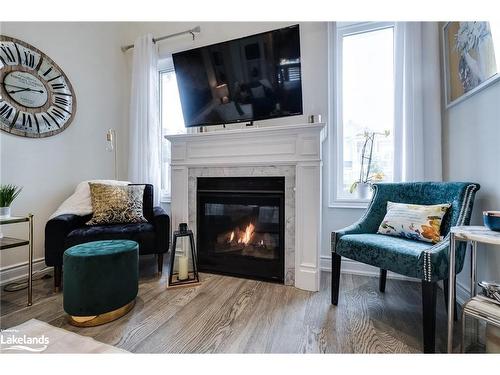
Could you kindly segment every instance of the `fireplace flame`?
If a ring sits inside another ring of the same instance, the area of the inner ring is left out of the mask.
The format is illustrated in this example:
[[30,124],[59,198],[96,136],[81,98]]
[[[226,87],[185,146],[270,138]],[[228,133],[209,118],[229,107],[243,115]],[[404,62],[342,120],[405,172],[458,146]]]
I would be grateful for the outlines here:
[[255,226],[251,223],[246,227],[245,232],[242,238],[242,242],[247,246],[250,241],[255,229]]
[[[255,228],[254,224],[250,223],[251,224],[248,224],[244,231],[237,229],[237,233],[236,234],[234,230],[230,233],[228,243],[233,243],[234,241],[238,244],[241,244],[248,245],[251,241],[254,234]],[[261,239],[261,244],[262,246],[263,242]],[[237,239],[235,238],[238,237]]]

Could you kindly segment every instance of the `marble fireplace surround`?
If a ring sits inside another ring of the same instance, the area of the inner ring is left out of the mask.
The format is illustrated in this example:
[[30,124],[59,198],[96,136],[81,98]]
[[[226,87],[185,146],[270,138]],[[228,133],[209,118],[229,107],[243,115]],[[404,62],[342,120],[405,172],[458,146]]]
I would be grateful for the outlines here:
[[287,285],[295,285],[295,168],[292,166],[262,166],[260,167],[207,167],[189,168],[188,173],[188,225],[196,233],[196,222],[197,209],[196,205],[197,181],[197,177],[245,177],[280,176],[285,177],[285,200],[284,204],[285,208],[284,219],[285,223],[284,254],[284,262],[285,272],[284,283]]
[[187,222],[196,235],[196,194],[198,177],[229,177],[280,176],[285,178],[285,284],[312,291],[319,291],[319,277],[321,185],[321,144],[324,137],[324,123],[318,123],[241,129],[165,136],[171,143],[171,160],[172,228],[177,228],[180,222]]

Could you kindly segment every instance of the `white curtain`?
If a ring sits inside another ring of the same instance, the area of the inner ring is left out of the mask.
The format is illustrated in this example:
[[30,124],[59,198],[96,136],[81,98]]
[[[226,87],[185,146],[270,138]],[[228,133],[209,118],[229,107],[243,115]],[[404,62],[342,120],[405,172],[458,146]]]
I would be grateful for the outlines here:
[[439,46],[439,33],[438,24],[434,22],[398,22],[395,28],[395,129],[394,133],[395,147],[395,155],[402,155],[395,158],[394,167],[395,181],[442,181],[441,128],[441,92]]
[[161,125],[159,119],[158,80],[158,53],[151,34],[137,38],[134,42],[130,108],[129,141],[129,180],[135,183],[149,183],[154,185],[154,203],[159,204],[161,183]]

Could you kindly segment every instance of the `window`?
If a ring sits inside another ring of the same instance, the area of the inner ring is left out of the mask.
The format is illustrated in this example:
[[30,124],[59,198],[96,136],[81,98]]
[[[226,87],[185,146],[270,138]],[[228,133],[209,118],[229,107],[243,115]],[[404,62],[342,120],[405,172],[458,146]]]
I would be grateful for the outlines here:
[[[393,138],[394,130],[394,25],[389,23],[365,23],[345,26],[341,25],[337,26],[334,48],[335,62],[335,70],[333,83],[336,97],[334,112],[335,119],[330,122],[335,124],[335,140],[333,146],[335,158],[333,165],[333,204],[359,204],[368,200],[360,198],[356,190],[352,190],[353,182],[366,180],[373,181],[393,181],[394,142]],[[372,161],[369,168],[367,168],[370,157]]]
[[164,135],[185,133],[184,120],[180,100],[175,72],[171,64],[164,70],[160,71],[159,75],[160,81],[160,117],[162,128],[162,200],[170,200],[171,191],[170,176],[170,163],[171,159],[170,142],[163,137]]

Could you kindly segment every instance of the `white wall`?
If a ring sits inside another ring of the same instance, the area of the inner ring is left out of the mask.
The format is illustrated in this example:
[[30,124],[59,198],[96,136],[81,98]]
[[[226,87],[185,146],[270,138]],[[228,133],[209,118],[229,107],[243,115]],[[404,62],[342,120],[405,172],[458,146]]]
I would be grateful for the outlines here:
[[[302,22],[300,27],[302,70],[303,110],[304,115],[264,121],[255,123],[268,125],[281,124],[294,124],[307,122],[307,116],[313,114],[321,114],[324,121],[328,120],[328,51],[327,22]],[[201,33],[197,35],[195,41],[188,35],[159,43],[160,57],[165,57],[179,51],[219,42],[291,25],[296,23],[258,22],[235,23],[231,22],[182,22],[170,23],[157,22],[153,23],[136,23],[130,26],[127,30],[128,43],[132,43],[137,36],[151,32],[156,37],[187,30],[200,24]],[[323,208],[322,235],[322,264],[325,268],[329,268],[330,260],[330,231],[342,228],[356,221],[362,215],[363,209],[328,208],[328,182],[329,158],[328,139],[323,144],[323,194],[322,204]]]
[[[446,180],[456,180],[478,182],[482,186],[476,197],[472,224],[482,225],[482,218],[481,214],[483,210],[500,210],[500,158],[499,154],[500,142],[500,81],[492,85],[488,87],[449,109],[444,111],[443,138],[443,164],[444,176]],[[500,249],[486,246],[478,246],[478,280],[495,280],[500,281]],[[469,257],[467,262],[458,278],[459,290],[469,289],[470,273]]]
[[[10,183],[23,186],[23,191],[12,205],[13,215],[19,215],[31,212],[35,215],[35,259],[44,257],[44,227],[48,218],[63,200],[72,193],[76,184],[85,179],[114,178],[113,154],[105,151],[105,133],[110,127],[117,130],[119,141],[119,177],[126,177],[126,139],[125,135],[128,106],[128,73],[124,56],[120,49],[126,25],[118,23],[26,23],[10,22],[0,24],[0,33],[23,40],[43,51],[62,68],[70,80],[75,90],[78,106],[73,123],[64,131],[55,136],[39,139],[31,139],[0,133],[1,158],[0,179],[2,183]],[[1,264],[3,276],[12,274],[12,267],[26,261],[27,251],[23,248],[1,250]],[[26,236],[21,225],[2,227],[3,232],[8,235]]]

